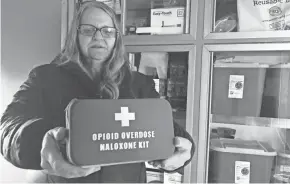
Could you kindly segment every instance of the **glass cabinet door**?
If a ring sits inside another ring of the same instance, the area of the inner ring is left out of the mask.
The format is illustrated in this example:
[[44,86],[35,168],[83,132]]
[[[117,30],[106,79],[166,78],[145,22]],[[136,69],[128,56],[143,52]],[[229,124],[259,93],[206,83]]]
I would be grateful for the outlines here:
[[199,0],[121,0],[122,8],[122,30],[124,37],[124,45],[164,45],[173,44],[177,45],[184,44],[192,44],[196,38],[197,28],[196,24],[197,20],[198,6]]
[[[198,0],[96,0],[107,4],[114,9],[120,22],[121,29],[124,36],[124,45],[164,45],[173,44],[177,45],[182,44],[190,44],[192,45],[196,37],[197,27],[196,25],[197,21]],[[73,15],[79,3],[80,3],[92,0],[61,0],[62,4],[62,33],[61,38],[63,47],[67,33],[70,28],[70,24],[73,18]]]
[[[225,36],[221,35],[222,32],[224,35],[228,34],[232,38],[258,38],[281,37],[289,37],[290,23],[290,1],[286,0],[240,0],[206,0],[205,28],[206,36],[210,33],[209,38],[230,38]],[[211,34],[212,33],[221,33],[219,34]]]
[[[147,47],[147,49],[143,47],[127,48],[130,64],[131,62],[132,69],[153,79],[155,84],[155,89],[159,94],[160,98],[166,99],[171,104],[173,117],[175,122],[185,129],[191,134],[192,126],[193,116],[192,109],[189,104],[192,99],[193,91],[192,84],[194,84],[193,77],[191,69],[193,65],[193,50],[186,50],[189,47],[179,46],[185,50],[180,49],[174,51],[174,47],[170,49],[166,49],[165,47]],[[164,183],[173,182],[179,183],[182,182],[190,182],[191,172],[191,164],[184,168],[179,170],[175,173],[165,173],[158,169],[146,163],[147,169],[147,182],[166,182]]]
[[[207,172],[206,180],[210,183],[290,183],[290,63],[290,55],[289,44],[282,45],[274,44],[267,45],[236,45],[208,46],[209,50],[204,52],[204,56],[208,63],[204,65],[204,78],[207,83],[208,88],[204,87],[208,93],[201,98],[207,97],[209,104],[206,115],[208,123],[203,132],[206,135],[208,142],[206,149],[207,156],[206,160]],[[273,51],[276,47],[277,51]]]
[[188,26],[189,16],[188,9],[190,5],[190,1],[184,0],[131,0],[125,0],[125,10],[124,35],[152,35],[175,34],[183,34],[188,33]]

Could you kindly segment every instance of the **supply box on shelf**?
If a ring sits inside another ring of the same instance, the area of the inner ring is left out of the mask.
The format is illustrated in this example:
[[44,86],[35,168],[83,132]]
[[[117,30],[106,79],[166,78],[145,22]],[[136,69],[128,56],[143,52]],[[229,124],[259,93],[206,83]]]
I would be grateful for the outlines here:
[[[173,7],[171,8],[163,8],[151,9],[151,33],[154,34],[183,34],[184,32],[184,27],[185,21],[184,23],[185,13],[185,8],[183,7]],[[155,28],[157,29],[155,31],[154,27]]]
[[263,94],[266,69],[269,65],[254,63],[218,63],[214,65],[213,73],[212,96],[212,114],[216,114],[230,116],[259,116],[261,108]]
[[272,66],[267,69],[267,73],[265,81],[265,87],[263,101],[262,112],[264,117],[281,118],[285,119],[289,119],[290,117],[290,112],[289,114],[290,108],[290,65],[289,63],[287,64],[280,64]]
[[285,150],[284,152],[280,152],[278,153],[276,161],[275,174],[274,174],[272,182],[275,183],[290,183],[290,151]]
[[145,163],[147,169],[146,173],[147,179],[147,183],[164,183],[171,184],[169,183],[176,184],[182,183],[182,178],[183,180],[182,174],[178,173],[179,172],[171,173],[166,173],[160,170],[155,167],[152,166],[146,162]]
[[147,183],[159,183],[176,184],[181,184],[182,182],[182,175],[178,173],[166,173],[150,171],[146,171],[147,177]]
[[243,183],[269,183],[271,179],[275,158],[277,154],[273,148],[272,148],[266,143],[255,141],[251,141],[231,139],[212,139],[210,143],[209,164],[209,174],[208,179],[210,183],[237,183],[235,184]]

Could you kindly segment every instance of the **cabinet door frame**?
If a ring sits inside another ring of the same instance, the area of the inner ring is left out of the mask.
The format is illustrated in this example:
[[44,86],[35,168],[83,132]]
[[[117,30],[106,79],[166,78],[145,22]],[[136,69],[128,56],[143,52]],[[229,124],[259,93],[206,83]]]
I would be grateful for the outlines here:
[[290,31],[262,31],[242,32],[238,32],[216,33],[212,33],[212,32],[214,25],[215,16],[216,10],[216,0],[204,0],[205,2],[204,17],[204,35],[205,40],[232,40],[232,42],[237,42],[235,43],[242,42],[281,42],[290,41],[290,36],[289,38]]
[[198,160],[197,163],[198,167],[197,171],[197,183],[207,183],[208,171],[209,164],[208,162],[209,154],[208,150],[209,150],[210,135],[209,126],[211,102],[211,91],[212,71],[213,67],[212,60],[212,52],[236,52],[259,51],[290,51],[290,43],[270,43],[268,44],[231,44],[209,45],[205,45],[203,48],[202,55],[201,78],[200,106],[199,122],[198,139],[201,144],[198,144],[197,153]]
[[68,26],[67,22],[68,16],[68,7],[67,0],[61,0],[61,50],[62,50],[65,44],[65,40],[67,33],[68,27],[66,26]]
[[200,70],[201,62],[197,62],[195,59],[196,53],[195,46],[191,45],[175,45],[169,46],[166,45],[162,46],[126,46],[127,53],[142,52],[152,52],[156,51],[167,52],[188,52],[188,76],[187,97],[186,120],[186,129],[188,133],[192,136],[196,146],[195,153],[190,164],[187,165],[184,169],[184,176],[183,183],[196,183],[197,159],[197,148],[199,144],[197,134],[198,136],[198,122],[199,98],[200,92],[199,88],[200,84],[200,77],[201,75]]
[[[197,31],[197,16],[198,12],[199,0],[186,0],[187,4],[186,10],[186,14],[185,18],[190,17],[185,22],[185,29],[186,31],[188,27],[188,33],[183,34],[169,35],[128,35],[130,36],[123,35],[124,37],[124,44],[127,45],[154,45],[159,44],[166,45],[170,44],[168,43],[169,39],[171,44],[194,44],[196,39]],[[126,1],[128,0],[121,0],[121,5],[122,13],[121,20],[122,31],[124,32],[125,31],[126,13]]]
[[[187,0],[187,5],[189,4],[191,5],[186,7],[187,15],[189,18],[185,25],[186,29],[188,26],[189,34],[165,35],[138,35],[129,36],[123,35],[125,45],[155,45],[159,44],[164,45],[169,45],[168,40],[170,40],[170,44],[193,44],[196,42],[197,28],[195,25],[197,25],[198,4],[199,0]],[[61,11],[62,11],[62,15],[61,19],[62,23],[61,34],[61,48],[63,48],[65,41],[66,36],[69,30],[71,21],[72,21],[74,12],[75,10],[76,4],[79,0],[61,0],[62,4]],[[121,0],[121,8],[122,12],[121,17],[121,23],[122,31],[124,31],[124,23],[126,16],[126,0]]]
[[73,19],[73,17],[78,0],[61,0],[61,50],[62,50],[65,44],[66,38],[68,33],[70,29],[71,23]]

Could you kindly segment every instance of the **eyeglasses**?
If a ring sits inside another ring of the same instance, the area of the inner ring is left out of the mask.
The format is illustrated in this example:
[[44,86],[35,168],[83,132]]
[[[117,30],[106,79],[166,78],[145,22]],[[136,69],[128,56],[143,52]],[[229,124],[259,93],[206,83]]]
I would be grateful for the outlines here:
[[92,25],[84,24],[83,24],[78,27],[78,29],[79,33],[85,36],[89,36],[91,37],[96,36],[94,35],[98,32],[96,31],[100,31],[103,38],[114,38],[116,37],[118,32],[116,28],[112,27],[106,27],[98,28]]

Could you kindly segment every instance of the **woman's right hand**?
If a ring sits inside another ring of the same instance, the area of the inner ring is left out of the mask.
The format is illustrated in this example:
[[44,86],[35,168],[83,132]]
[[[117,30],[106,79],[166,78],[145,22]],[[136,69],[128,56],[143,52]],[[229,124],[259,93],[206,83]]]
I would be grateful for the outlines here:
[[68,130],[65,128],[61,127],[57,127],[48,131],[45,135],[43,139],[41,153],[41,166],[47,174],[60,176],[66,178],[74,178],[87,176],[91,174],[100,170],[100,166],[93,166],[84,168],[77,166],[73,165],[65,160],[61,152],[60,147],[65,144],[66,144],[68,136]]

